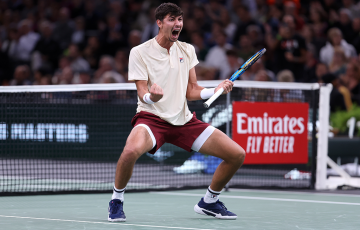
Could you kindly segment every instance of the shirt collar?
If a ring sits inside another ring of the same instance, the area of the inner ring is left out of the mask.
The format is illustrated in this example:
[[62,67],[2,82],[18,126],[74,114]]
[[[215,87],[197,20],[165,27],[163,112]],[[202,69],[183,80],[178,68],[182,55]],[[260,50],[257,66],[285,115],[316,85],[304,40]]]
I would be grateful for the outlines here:
[[[166,54],[168,54],[168,52],[166,48],[164,48],[158,44],[157,39],[156,41],[156,37],[154,38],[155,44],[155,45],[160,52]],[[176,43],[175,41],[171,47],[170,47],[169,52],[171,55],[171,53],[175,48],[175,43]]]

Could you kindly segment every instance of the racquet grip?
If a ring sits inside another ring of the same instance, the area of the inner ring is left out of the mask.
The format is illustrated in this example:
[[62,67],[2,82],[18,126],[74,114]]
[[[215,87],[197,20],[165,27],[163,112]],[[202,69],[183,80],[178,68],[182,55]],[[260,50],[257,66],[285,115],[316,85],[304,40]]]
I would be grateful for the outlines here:
[[212,96],[203,104],[205,108],[209,108],[210,105],[223,93],[224,89],[222,88],[221,88]]

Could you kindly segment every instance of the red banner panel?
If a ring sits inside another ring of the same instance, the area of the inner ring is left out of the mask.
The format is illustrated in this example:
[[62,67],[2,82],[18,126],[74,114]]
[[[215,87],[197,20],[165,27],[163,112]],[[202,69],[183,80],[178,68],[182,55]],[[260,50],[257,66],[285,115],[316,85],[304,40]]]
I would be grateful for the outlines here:
[[308,163],[308,152],[307,129],[309,107],[307,103],[279,103],[257,102],[233,102],[233,131],[232,136],[234,141],[244,148],[247,153],[244,164],[285,164]]

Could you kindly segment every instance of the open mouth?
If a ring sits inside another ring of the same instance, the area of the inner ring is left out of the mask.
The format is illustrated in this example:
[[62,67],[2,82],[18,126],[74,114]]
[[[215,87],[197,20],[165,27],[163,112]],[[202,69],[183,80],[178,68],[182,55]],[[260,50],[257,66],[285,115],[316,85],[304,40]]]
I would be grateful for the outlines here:
[[180,29],[174,29],[172,32],[172,37],[173,39],[177,39],[179,35],[180,31]]

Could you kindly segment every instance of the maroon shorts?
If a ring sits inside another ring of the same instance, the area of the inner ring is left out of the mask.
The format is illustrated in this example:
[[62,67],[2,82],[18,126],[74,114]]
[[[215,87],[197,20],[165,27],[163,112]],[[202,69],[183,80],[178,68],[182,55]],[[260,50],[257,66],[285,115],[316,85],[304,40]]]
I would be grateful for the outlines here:
[[132,126],[134,127],[139,124],[144,124],[148,126],[151,130],[156,140],[156,145],[149,153],[153,154],[165,143],[170,143],[184,149],[189,152],[191,152],[191,148],[196,138],[210,125],[197,119],[194,111],[193,113],[193,117],[190,121],[185,124],[181,126],[177,126],[173,125],[153,114],[147,112],[141,111],[134,116],[131,122]]

